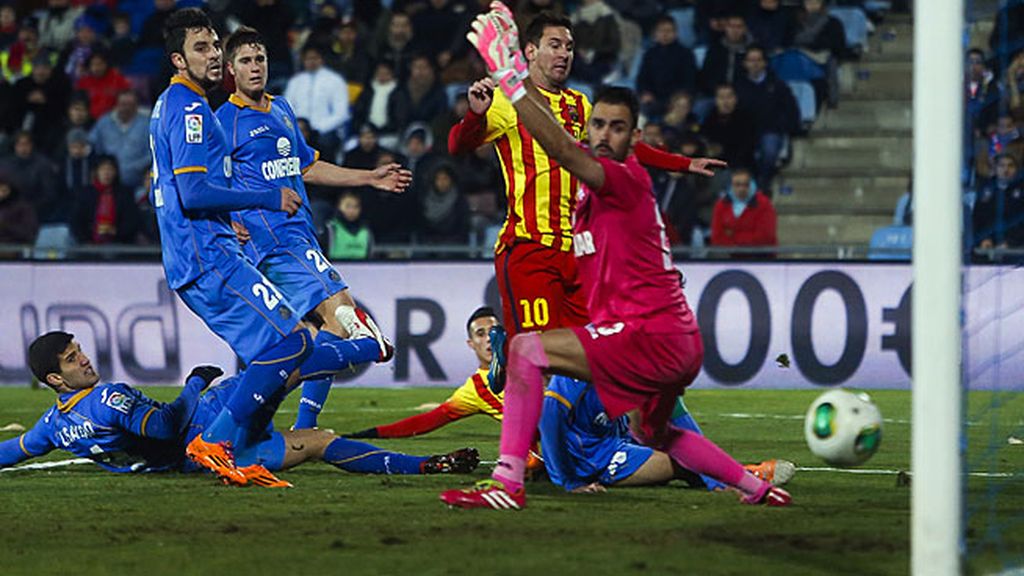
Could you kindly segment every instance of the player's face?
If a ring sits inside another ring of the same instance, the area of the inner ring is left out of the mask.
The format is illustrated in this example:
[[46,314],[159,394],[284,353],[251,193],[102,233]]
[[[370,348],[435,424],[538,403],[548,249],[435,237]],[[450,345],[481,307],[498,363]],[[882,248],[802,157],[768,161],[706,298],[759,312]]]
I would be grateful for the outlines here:
[[236,53],[229,67],[235,78],[236,87],[250,97],[262,94],[266,85],[268,68],[266,52],[264,46],[257,44],[250,44],[241,47]]
[[492,351],[489,336],[489,330],[500,323],[496,317],[491,316],[478,318],[471,323],[469,329],[470,334],[467,343],[474,352],[479,362],[480,367],[484,367],[490,364],[492,356]]
[[89,358],[81,349],[80,345],[74,339],[60,355],[59,365],[61,371],[60,375],[50,374],[46,379],[60,391],[78,390],[88,388],[94,385],[99,381],[99,377],[93,367]]
[[571,33],[567,28],[558,26],[550,26],[545,29],[538,45],[529,42],[526,47],[526,56],[530,64],[530,70],[531,76],[538,75],[547,88],[555,88],[563,86],[569,76],[573,60],[574,41]]
[[594,154],[600,157],[609,157],[620,162],[624,160],[629,153],[631,146],[636,142],[640,135],[640,130],[635,128],[633,124],[633,119],[628,106],[621,104],[612,104],[605,102],[598,102],[593,108],[588,124],[589,144]]
[[216,32],[210,29],[199,28],[187,30],[184,45],[184,55],[175,54],[174,64],[180,73],[185,73],[189,79],[204,88],[211,88],[220,82],[222,78],[222,53],[220,39]]

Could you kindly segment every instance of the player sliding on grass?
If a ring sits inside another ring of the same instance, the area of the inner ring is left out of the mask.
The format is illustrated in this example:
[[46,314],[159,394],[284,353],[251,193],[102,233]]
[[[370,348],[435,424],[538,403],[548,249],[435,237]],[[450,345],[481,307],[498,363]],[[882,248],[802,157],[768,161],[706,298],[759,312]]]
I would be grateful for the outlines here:
[[528,77],[518,47],[518,33],[510,12],[493,2],[491,13],[478,17],[468,38],[483,58],[493,79],[515,107],[521,121],[553,158],[581,180],[574,217],[574,248],[591,323],[585,327],[521,334],[511,339],[499,462],[491,478],[468,490],[449,490],[440,495],[447,505],[469,508],[519,509],[527,505],[523,483],[527,452],[542,412],[545,372],[592,381],[610,419],[629,413],[633,435],[643,443],[666,453],[681,467],[710,476],[741,492],[743,503],[782,506],[790,504],[790,494],[755,476],[704,436],[668,423],[677,398],[699,373],[703,352],[698,326],[683,294],[647,175],[630,150],[641,134],[637,127],[638,104],[631,90],[611,87],[598,96],[587,126],[591,153],[582,151],[558,124]]
[[[327,186],[371,186],[393,193],[402,193],[412,181],[412,173],[396,164],[388,164],[372,171],[343,168],[321,159],[317,151],[309,147],[298,127],[294,112],[285,98],[267,95],[268,67],[265,43],[257,30],[242,26],[228,38],[225,47],[227,70],[234,76],[236,90],[215,114],[225,129],[233,169],[232,188],[256,191],[269,185],[286,186],[296,191],[303,203],[292,218],[280,211],[254,208],[236,214],[235,228],[247,242],[246,249],[256,266],[280,291],[302,317],[312,313],[324,323],[321,329],[346,338],[351,336],[336,315],[348,313],[343,306],[357,308],[346,283],[320,250],[304,183]],[[331,387],[333,374],[327,373],[318,378],[304,381],[295,429],[314,428]]]
[[[32,429],[16,438],[0,443],[0,467],[10,466],[59,448],[93,461],[111,472],[195,471],[201,469],[186,459],[184,447],[187,441],[198,435],[215,419],[225,403],[240,385],[241,374],[207,389],[222,372],[218,367],[200,366],[191,372],[179,397],[169,405],[155,401],[125,383],[100,383],[100,377],[72,335],[62,332],[51,332],[36,339],[29,348],[29,365],[34,375],[58,394],[57,404],[44,414]],[[247,451],[235,453],[240,467],[261,466],[271,470],[287,469],[308,461],[320,460],[350,472],[388,474],[468,473],[480,462],[476,450],[468,448],[429,457],[412,456],[383,450],[367,444],[337,437],[326,430],[274,431],[271,420],[283,395],[267,401],[245,434],[250,437]],[[252,484],[277,486],[256,475]]]
[[370,318],[350,307],[342,306],[347,333],[362,338],[347,340],[323,330],[315,335],[275,285],[246,259],[228,217],[231,211],[258,209],[282,212],[294,217],[304,201],[293,189],[273,182],[245,191],[229,188],[233,170],[225,134],[205,95],[205,90],[216,86],[222,78],[221,44],[210,20],[200,9],[180,9],[169,16],[164,24],[165,48],[175,73],[169,86],[155,102],[150,123],[150,145],[153,157],[151,202],[154,206],[160,231],[162,258],[169,286],[210,329],[227,342],[248,367],[220,414],[186,447],[189,457],[231,484],[244,485],[258,475],[261,482],[282,482],[260,465],[247,467],[248,477],[234,465],[232,450],[246,448],[235,432],[249,428],[265,401],[306,378],[319,378],[361,363],[386,360],[390,355],[390,345]]

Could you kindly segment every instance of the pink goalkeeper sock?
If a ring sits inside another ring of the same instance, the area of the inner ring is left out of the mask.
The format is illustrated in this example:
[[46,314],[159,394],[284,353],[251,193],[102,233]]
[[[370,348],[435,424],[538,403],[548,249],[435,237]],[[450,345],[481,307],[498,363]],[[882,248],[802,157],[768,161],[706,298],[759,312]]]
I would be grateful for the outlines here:
[[748,472],[735,460],[710,440],[703,436],[692,432],[679,430],[680,434],[672,441],[667,450],[672,459],[682,466],[696,473],[706,475],[739,489],[749,496],[761,491],[765,483]]
[[525,471],[525,462],[540,419],[543,403],[543,371],[550,365],[538,332],[516,335],[510,343],[501,437],[499,463],[492,476],[496,480],[501,481],[509,492],[514,492],[522,487]]

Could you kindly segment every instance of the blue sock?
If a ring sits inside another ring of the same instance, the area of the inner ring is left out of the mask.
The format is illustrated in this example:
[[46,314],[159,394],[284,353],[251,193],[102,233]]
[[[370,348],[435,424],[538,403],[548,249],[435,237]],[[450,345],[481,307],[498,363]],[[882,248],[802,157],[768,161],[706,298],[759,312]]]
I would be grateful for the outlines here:
[[368,444],[343,438],[337,438],[328,445],[324,452],[322,460],[348,472],[379,474],[421,474],[421,464],[429,458],[408,455],[384,450]]
[[373,338],[364,338],[352,340],[347,340],[325,331],[320,331],[315,340],[315,345],[312,352],[300,368],[301,378],[305,380],[329,376],[353,366],[377,360],[380,356],[380,349],[378,344]]
[[313,347],[309,333],[303,329],[289,335],[283,340],[253,360],[243,373],[238,386],[214,421],[203,433],[204,441],[215,442],[229,440],[234,442],[236,433],[239,428],[250,428],[253,419],[265,404],[276,399],[275,395],[283,388],[289,376],[309,355]]
[[[675,426],[684,430],[691,431],[703,436],[702,430],[689,412],[684,403],[682,397],[679,397],[670,422]],[[699,475],[709,491],[726,488],[726,485],[706,475]]]
[[302,388],[302,395],[299,404],[297,417],[293,429],[301,429],[316,428],[318,416],[322,410],[331,388],[333,377],[324,379],[310,380],[303,383]]

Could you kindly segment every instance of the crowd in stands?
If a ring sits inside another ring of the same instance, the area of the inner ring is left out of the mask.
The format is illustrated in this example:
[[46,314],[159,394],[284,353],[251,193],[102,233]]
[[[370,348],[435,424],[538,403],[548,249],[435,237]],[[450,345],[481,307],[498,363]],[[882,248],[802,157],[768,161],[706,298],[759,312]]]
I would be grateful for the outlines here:
[[[32,243],[40,226],[64,226],[79,244],[156,244],[159,240],[149,199],[148,107],[167,84],[171,71],[163,52],[162,25],[171,12],[180,7],[201,5],[211,13],[223,36],[244,23],[261,31],[268,49],[270,92],[284,94],[300,118],[299,128],[322,157],[348,167],[369,169],[396,161],[414,170],[414,182],[407,194],[393,195],[368,188],[345,190],[310,187],[311,206],[327,252],[333,259],[366,258],[381,246],[410,243],[473,245],[485,252],[504,217],[504,187],[492,148],[453,158],[446,152],[447,131],[467,112],[466,86],[485,74],[482,64],[463,36],[474,16],[487,9],[488,0],[0,0],[0,243]],[[839,60],[857,56],[823,0],[510,0],[521,26],[543,10],[564,11],[572,17],[576,47],[570,85],[590,94],[606,83],[635,87],[642,104],[645,141],[676,153],[723,157],[737,170],[709,179],[686,174],[654,173],[655,191],[675,244],[775,244],[773,181],[792,137],[806,130],[805,102],[798,101],[793,83],[810,84],[811,108],[837,105],[836,71]],[[979,113],[1002,127],[991,144],[1020,163],[1024,147],[1019,134],[985,104]],[[985,85],[978,93],[991,93],[1022,106],[1016,82],[1011,90]],[[229,77],[223,88],[208,95],[216,108],[233,89]],[[1024,61],[1006,69],[1024,78]],[[974,129],[988,134],[983,121]]]

